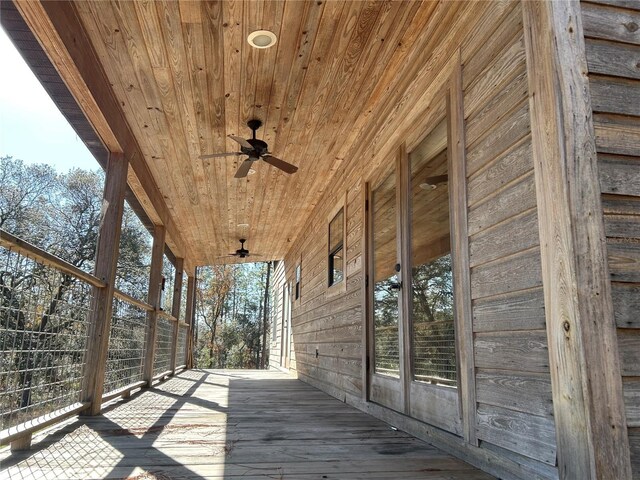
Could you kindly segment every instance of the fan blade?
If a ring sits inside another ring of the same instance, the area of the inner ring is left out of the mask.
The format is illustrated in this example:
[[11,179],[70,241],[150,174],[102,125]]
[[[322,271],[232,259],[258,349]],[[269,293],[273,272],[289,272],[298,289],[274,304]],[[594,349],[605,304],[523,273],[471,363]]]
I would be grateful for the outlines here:
[[297,172],[298,167],[270,155],[265,155],[261,158],[268,163],[280,169],[289,174]]
[[236,173],[234,176],[236,178],[243,178],[247,176],[254,160],[248,159],[241,164]]
[[253,150],[253,148],[251,144],[246,140],[240,137],[239,137],[232,135],[228,135],[228,137],[232,139],[238,143],[243,147]]
[[205,159],[217,157],[237,156],[244,155],[242,152],[227,152],[225,153],[217,153],[211,154],[201,155],[197,158],[201,159]]

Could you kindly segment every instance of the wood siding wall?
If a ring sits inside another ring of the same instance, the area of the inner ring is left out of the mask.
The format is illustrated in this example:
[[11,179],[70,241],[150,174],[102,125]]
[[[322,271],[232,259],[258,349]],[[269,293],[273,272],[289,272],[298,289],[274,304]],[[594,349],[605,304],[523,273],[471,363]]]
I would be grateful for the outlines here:
[[282,333],[284,304],[283,289],[285,285],[284,268],[284,262],[280,261],[274,266],[270,304],[269,339],[269,367],[283,367],[281,359],[282,349]]
[[[364,272],[364,182],[374,180],[389,171],[401,142],[413,142],[428,130],[423,120],[439,92],[461,57],[464,101],[465,150],[467,163],[468,218],[477,406],[475,428],[481,449],[510,463],[510,469],[492,466],[508,478],[557,478],[556,449],[542,287],[538,228],[530,129],[530,121],[521,9],[519,2],[491,2],[437,6],[425,26],[425,36],[414,39],[416,64],[398,66],[397,77],[410,80],[386,99],[372,106],[371,135],[359,132],[371,145],[346,154],[350,160],[341,165],[333,184],[315,210],[285,259],[285,278],[292,282],[298,260],[302,266],[301,300],[293,304],[292,319],[299,377],[344,401],[356,404],[363,396]],[[346,192],[347,250],[346,292],[331,294],[327,287],[327,216],[344,200]],[[446,31],[435,28],[445,17],[449,21]],[[437,52],[456,52],[448,57]]]
[[606,2],[601,3],[582,2],[582,11],[598,161],[610,274],[623,382],[632,466],[634,479],[640,479],[640,318],[638,314],[640,307],[640,29],[640,6],[633,2]]
[[550,477],[555,476],[556,444],[544,308],[536,199],[532,154],[529,103],[521,8],[519,4],[490,32],[462,49],[466,59],[463,70],[464,108],[466,140],[469,242],[475,361],[476,370],[477,432],[479,440],[505,450],[500,454],[512,456],[519,463],[531,463],[530,459],[541,462],[540,471]]

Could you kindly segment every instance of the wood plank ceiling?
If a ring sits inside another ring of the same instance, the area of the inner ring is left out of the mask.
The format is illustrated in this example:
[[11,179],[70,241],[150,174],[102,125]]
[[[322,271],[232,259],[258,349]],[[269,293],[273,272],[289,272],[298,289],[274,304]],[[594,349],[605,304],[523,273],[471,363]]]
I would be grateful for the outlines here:
[[[223,256],[239,248],[238,238],[246,238],[249,251],[266,255],[246,260],[282,258],[339,168],[357,148],[353,141],[369,126],[361,119],[372,118],[394,82],[393,69],[410,59],[414,48],[406,40],[417,36],[434,9],[434,2],[369,1],[246,1],[202,2],[182,1],[84,1],[75,3],[76,11],[88,34],[172,216],[196,258],[190,260],[196,264],[231,263],[236,258]],[[226,136],[230,134],[250,138],[247,120],[258,117],[264,123],[258,134],[274,155],[298,166],[298,172],[290,176],[263,162],[255,164],[256,173],[244,179],[234,179],[234,173],[244,156],[198,160],[200,154],[237,151],[239,146]],[[262,29],[275,32],[279,42],[267,50],[252,49],[246,41],[249,32]]]

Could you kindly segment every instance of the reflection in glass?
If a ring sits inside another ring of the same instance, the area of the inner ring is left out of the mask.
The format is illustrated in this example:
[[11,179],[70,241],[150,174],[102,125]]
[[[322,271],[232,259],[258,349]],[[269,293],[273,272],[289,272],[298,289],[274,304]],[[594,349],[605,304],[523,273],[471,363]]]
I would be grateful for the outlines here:
[[412,306],[411,311],[413,380],[456,386],[456,361],[453,304],[453,285],[450,249],[449,202],[447,154],[447,130],[446,119],[442,119],[409,156],[411,176],[411,196]]
[[374,277],[373,296],[374,335],[375,353],[374,372],[382,374],[399,377],[398,297],[398,290],[393,287],[397,283],[395,268],[397,258],[396,227],[396,209],[395,174],[391,173],[379,187],[372,192],[373,267]]
[[329,224],[329,271],[328,285],[331,286],[342,281],[344,277],[344,261],[343,256],[344,248],[344,208],[341,208]]

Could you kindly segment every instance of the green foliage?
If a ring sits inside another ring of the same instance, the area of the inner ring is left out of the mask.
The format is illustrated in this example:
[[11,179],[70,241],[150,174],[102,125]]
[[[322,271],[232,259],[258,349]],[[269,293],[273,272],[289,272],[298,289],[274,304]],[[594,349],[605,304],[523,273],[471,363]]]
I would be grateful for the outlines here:
[[[0,344],[4,350],[0,362],[0,409],[3,413],[3,423],[14,424],[26,418],[39,415],[73,402],[80,387],[91,288],[72,277],[0,248]],[[1,157],[0,162],[0,227],[86,271],[93,271],[98,231],[101,213],[104,172],[74,169],[66,173],[59,173],[47,165],[28,165],[11,157]],[[122,232],[121,255],[118,264],[118,287],[139,298],[145,294],[148,281],[149,236],[131,210],[126,209]]]
[[195,356],[199,367],[206,368],[258,368],[261,352],[262,320],[266,278],[266,263],[261,263],[204,267],[199,270],[197,291],[196,316],[198,328],[198,339]]

